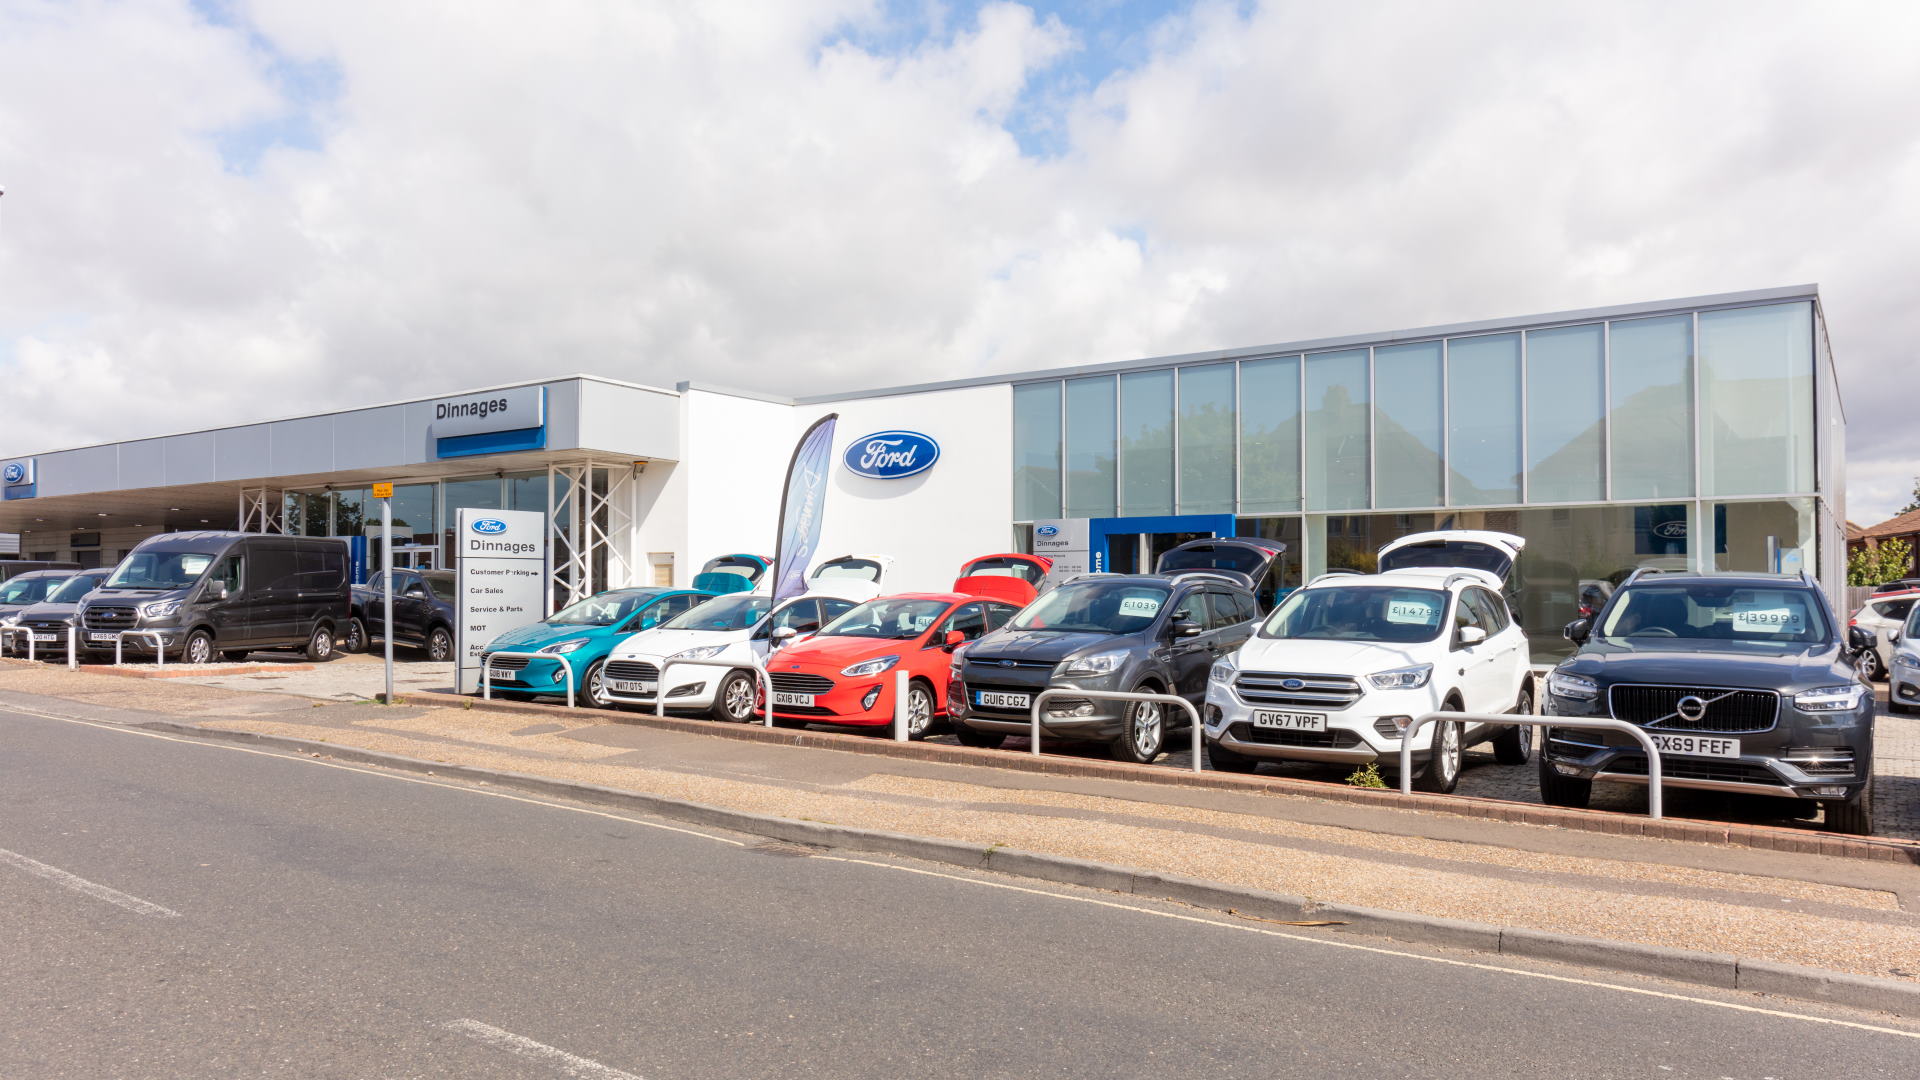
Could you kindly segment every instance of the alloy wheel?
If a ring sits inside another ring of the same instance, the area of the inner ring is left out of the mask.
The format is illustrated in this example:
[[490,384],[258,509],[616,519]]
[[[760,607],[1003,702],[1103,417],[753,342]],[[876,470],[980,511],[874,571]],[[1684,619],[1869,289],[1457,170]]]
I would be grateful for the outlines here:
[[931,696],[923,687],[915,686],[909,689],[907,727],[909,738],[924,734],[931,726],[933,717],[933,705]]
[[444,662],[450,659],[453,651],[451,637],[444,629],[435,629],[430,636],[428,650],[430,660],[437,662]]
[[729,679],[723,688],[723,707],[727,715],[737,721],[745,721],[750,715],[756,704],[757,687],[752,679],[736,676]]
[[1136,753],[1143,759],[1149,759],[1158,753],[1161,744],[1162,708],[1159,702],[1137,702],[1135,706],[1130,733]]
[[1460,771],[1462,754],[1460,729],[1458,724],[1453,722],[1442,722],[1440,733],[1440,745],[1436,754],[1435,767],[1441,770],[1442,777],[1449,781],[1453,780]]

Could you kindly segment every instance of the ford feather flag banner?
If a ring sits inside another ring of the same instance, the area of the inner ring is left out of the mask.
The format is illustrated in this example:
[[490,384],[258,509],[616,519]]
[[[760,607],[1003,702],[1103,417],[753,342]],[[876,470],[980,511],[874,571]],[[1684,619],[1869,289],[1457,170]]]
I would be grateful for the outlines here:
[[819,538],[837,414],[828,414],[809,428],[799,441],[790,464],[782,501],[775,567],[777,575],[771,598],[775,604],[806,592],[806,573],[813,559]]

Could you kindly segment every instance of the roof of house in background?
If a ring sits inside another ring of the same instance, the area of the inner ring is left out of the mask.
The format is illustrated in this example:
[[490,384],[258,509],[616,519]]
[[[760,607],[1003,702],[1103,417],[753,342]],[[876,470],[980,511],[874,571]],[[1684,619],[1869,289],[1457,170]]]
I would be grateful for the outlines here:
[[1876,539],[1920,533],[1920,510],[1914,510],[1897,516],[1865,530],[1861,535],[1864,539]]

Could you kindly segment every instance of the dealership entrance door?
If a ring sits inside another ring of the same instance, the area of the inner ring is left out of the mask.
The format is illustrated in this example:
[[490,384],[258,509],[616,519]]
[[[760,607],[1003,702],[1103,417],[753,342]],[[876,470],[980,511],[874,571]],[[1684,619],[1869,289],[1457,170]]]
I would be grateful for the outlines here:
[[1235,520],[1233,515],[1205,515],[1144,516],[1091,519],[1089,523],[1089,545],[1093,571],[1100,572],[1129,573],[1152,573],[1161,555],[1182,543],[1193,540],[1233,535]]

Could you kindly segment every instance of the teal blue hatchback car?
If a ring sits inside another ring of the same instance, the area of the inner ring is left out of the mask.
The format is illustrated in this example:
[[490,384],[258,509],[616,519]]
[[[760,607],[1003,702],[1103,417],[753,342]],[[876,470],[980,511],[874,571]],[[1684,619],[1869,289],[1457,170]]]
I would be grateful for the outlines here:
[[[615,644],[628,635],[651,628],[714,597],[712,592],[667,588],[633,588],[605,591],[564,609],[545,620],[509,631],[490,641],[480,659],[495,693],[565,695],[568,681],[562,664],[572,667],[578,700],[603,707],[609,704],[602,682],[603,663]],[[540,656],[493,656],[494,652],[536,653]]]

